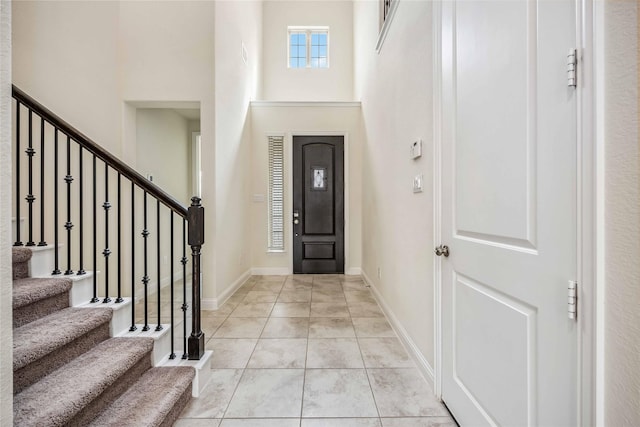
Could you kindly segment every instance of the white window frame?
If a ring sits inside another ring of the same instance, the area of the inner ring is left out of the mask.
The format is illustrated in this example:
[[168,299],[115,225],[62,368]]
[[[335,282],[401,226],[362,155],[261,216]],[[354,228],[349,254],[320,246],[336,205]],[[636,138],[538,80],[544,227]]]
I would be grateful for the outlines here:
[[283,133],[267,135],[268,149],[268,192],[267,215],[268,221],[267,252],[285,252],[285,220],[284,216],[285,180],[285,136]]
[[[327,26],[289,26],[287,30],[287,68],[292,69],[326,69],[330,68],[330,28]],[[291,67],[290,63],[291,55],[290,47],[291,47],[291,33],[306,33],[306,67]],[[326,66],[322,67],[311,67],[311,35],[314,33],[325,33],[327,42],[326,47],[327,51]]]

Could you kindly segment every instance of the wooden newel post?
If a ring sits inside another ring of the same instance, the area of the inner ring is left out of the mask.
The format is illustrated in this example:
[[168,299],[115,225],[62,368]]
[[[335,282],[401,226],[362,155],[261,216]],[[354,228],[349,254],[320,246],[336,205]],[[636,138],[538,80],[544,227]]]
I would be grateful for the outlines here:
[[204,209],[201,204],[201,199],[193,196],[191,205],[188,209],[188,243],[192,251],[192,332],[188,340],[188,360],[199,360],[204,353],[205,347],[205,339],[203,331],[201,329],[201,261],[201,248],[204,243]]

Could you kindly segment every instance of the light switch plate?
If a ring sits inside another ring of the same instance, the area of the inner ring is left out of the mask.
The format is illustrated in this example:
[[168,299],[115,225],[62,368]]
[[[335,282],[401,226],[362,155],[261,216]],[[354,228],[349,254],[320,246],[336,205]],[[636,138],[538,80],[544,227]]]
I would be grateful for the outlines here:
[[411,144],[411,158],[414,159],[421,157],[422,153],[422,140],[418,139]]
[[241,56],[244,64],[247,65],[248,63],[248,52],[246,46],[244,42],[242,42],[241,45]]
[[413,184],[413,191],[414,193],[418,193],[423,191],[423,174],[419,174],[414,177]]

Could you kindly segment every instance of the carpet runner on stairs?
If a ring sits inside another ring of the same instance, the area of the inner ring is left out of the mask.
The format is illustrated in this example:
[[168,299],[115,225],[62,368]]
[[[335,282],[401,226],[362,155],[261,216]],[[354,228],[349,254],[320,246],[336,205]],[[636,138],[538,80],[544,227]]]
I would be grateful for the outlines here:
[[153,338],[109,338],[109,324],[112,318],[112,310],[108,308],[69,308],[69,293],[72,285],[71,280],[64,278],[28,278],[31,251],[26,248],[13,248],[14,363],[14,426],[171,426],[189,401],[195,370],[190,367],[153,368],[151,355],[154,344]]

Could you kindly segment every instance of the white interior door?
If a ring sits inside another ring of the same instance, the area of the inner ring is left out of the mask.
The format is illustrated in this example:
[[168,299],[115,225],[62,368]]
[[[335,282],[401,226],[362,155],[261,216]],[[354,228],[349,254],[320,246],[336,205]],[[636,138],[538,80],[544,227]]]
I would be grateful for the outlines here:
[[567,286],[576,274],[576,93],[567,83],[567,53],[575,44],[575,2],[570,0],[445,1],[442,5],[442,243],[450,247],[450,256],[442,259],[442,397],[461,426],[497,425],[504,426],[574,426],[576,421],[576,377],[577,325],[567,317]]

